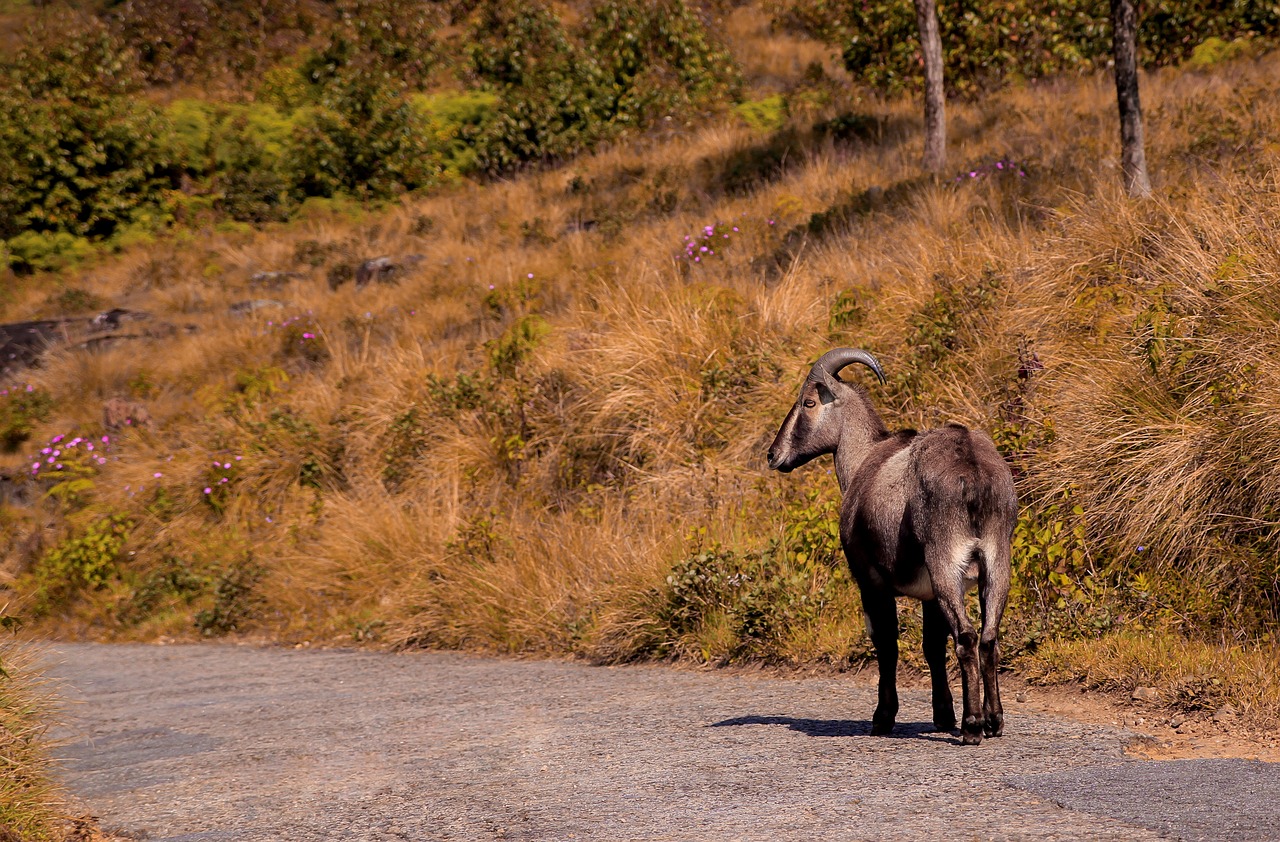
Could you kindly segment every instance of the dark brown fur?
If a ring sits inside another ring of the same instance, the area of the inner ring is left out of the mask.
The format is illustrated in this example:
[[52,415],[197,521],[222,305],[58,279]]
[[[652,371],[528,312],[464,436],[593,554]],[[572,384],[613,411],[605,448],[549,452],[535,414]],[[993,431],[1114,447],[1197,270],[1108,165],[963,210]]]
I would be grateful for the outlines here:
[[[830,372],[824,361],[842,352],[832,352],[816,364],[769,452],[770,467],[787,472],[824,453],[833,453],[842,490],[841,540],[850,569],[859,587],[880,670],[879,701],[873,720],[873,733],[889,733],[897,715],[896,670],[898,650],[897,595],[910,595],[923,601],[924,652],[931,671],[935,726],[946,731],[956,726],[953,702],[946,674],[946,638],[954,638],[963,683],[962,741],[973,744],[1002,733],[1003,715],[998,686],[998,630],[1009,588],[1011,532],[1018,512],[1011,473],[988,436],[953,423],[921,434],[910,430],[889,434],[862,389],[839,380],[834,373],[851,360],[870,365],[875,361],[863,352],[844,351]],[[964,592],[974,581],[978,586],[983,617],[981,635],[974,628],[964,608]]]

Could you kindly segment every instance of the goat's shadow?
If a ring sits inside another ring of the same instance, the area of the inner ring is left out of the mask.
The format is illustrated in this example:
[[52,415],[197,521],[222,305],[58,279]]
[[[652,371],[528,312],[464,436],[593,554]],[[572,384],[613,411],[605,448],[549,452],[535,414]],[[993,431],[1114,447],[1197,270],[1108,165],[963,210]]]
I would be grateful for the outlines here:
[[[833,738],[871,736],[872,722],[865,720],[824,720],[777,716],[748,715],[712,723],[705,727],[723,727],[757,725],[781,725],[810,737]],[[891,733],[883,737],[894,739],[918,739],[955,744],[961,744],[956,733],[940,732],[931,723],[919,722],[899,722]]]

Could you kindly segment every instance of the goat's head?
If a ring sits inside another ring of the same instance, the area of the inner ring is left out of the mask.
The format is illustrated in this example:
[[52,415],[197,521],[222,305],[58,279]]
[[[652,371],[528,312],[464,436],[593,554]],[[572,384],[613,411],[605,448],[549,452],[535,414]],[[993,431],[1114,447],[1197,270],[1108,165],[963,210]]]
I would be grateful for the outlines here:
[[841,348],[827,352],[814,364],[801,389],[797,400],[785,419],[768,453],[768,464],[771,469],[788,472],[821,455],[835,452],[849,411],[864,414],[879,427],[879,423],[861,391],[838,378],[838,371],[855,362],[869,367],[883,384],[885,378],[878,361],[866,350]]

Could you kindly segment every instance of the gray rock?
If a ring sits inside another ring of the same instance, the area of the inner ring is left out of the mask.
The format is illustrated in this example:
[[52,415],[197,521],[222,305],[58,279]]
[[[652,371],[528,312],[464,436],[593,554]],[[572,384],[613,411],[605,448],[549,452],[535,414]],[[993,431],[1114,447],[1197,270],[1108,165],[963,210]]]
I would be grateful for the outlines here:
[[277,300],[271,299],[257,299],[237,302],[230,305],[229,310],[233,315],[247,315],[259,310],[268,309],[280,309],[284,307],[283,303]]
[[54,347],[69,346],[93,349],[103,347],[124,339],[151,338],[172,334],[176,330],[171,324],[157,323],[139,328],[130,327],[153,319],[149,313],[118,308],[114,308],[90,317],[75,317],[0,324],[0,374],[7,374],[38,364],[45,352]]
[[385,283],[395,282],[425,259],[424,255],[418,253],[399,257],[383,256],[364,261],[357,268],[355,274],[355,282],[357,287],[362,287],[374,282]]
[[1153,702],[1159,700],[1159,692],[1155,687],[1140,686],[1135,688],[1131,696],[1134,701],[1147,702]]
[[254,285],[270,287],[279,287],[291,280],[304,277],[303,273],[291,271],[265,271],[258,272],[250,276],[249,282]]

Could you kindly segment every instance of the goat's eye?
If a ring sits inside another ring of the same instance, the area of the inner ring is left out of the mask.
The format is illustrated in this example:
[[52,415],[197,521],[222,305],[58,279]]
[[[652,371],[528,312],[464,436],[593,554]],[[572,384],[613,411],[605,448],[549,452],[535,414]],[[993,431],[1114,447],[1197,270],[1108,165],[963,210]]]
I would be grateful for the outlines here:
[[804,406],[807,408],[811,408],[815,406],[816,402],[812,399],[806,399],[804,402]]

